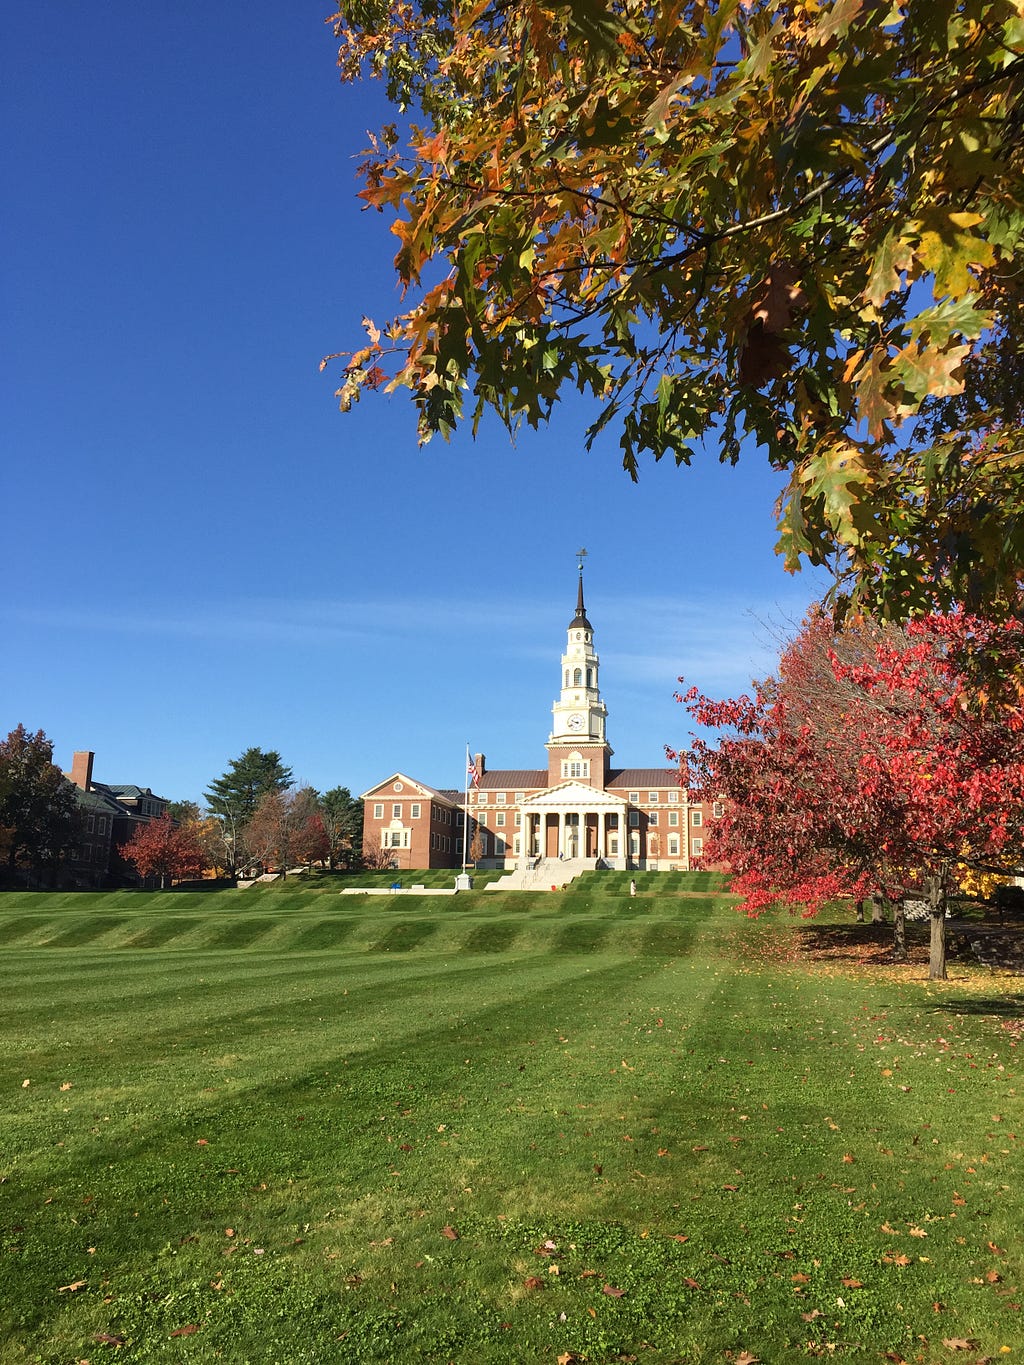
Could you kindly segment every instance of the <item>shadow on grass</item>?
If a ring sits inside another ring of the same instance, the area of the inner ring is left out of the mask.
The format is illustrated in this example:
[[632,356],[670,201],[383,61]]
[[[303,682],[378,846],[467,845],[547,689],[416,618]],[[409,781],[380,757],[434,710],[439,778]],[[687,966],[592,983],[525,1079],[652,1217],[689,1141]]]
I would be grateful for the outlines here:
[[981,996],[969,999],[960,998],[938,1002],[933,1007],[933,1012],[954,1015],[987,1016],[997,1016],[1003,1018],[1019,1018],[1024,1012],[1024,994],[1004,997],[989,997]]
[[[836,925],[803,925],[794,925],[801,954],[814,959],[848,959],[858,963],[891,962],[894,943],[893,927],[891,923],[876,923]],[[906,947],[910,959],[916,961],[922,952],[926,952],[929,940],[929,928],[927,924],[912,921],[906,925]]]

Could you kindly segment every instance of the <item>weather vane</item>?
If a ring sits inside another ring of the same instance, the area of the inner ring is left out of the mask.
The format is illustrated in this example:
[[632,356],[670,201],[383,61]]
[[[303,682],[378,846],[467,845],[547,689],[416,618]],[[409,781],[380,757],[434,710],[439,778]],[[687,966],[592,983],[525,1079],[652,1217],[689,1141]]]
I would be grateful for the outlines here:
[[584,561],[588,554],[587,549],[582,547],[577,551],[578,567],[580,572],[582,573],[584,566]]

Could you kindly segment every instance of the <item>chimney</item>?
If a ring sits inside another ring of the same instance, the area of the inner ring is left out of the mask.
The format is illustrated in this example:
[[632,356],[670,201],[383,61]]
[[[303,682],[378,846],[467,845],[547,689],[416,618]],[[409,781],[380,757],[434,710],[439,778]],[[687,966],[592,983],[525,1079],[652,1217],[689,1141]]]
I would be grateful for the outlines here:
[[474,756],[474,763],[478,778],[482,778],[485,772],[485,755],[477,752]]
[[89,791],[91,786],[94,757],[93,751],[75,751],[73,758],[73,763],[69,777],[72,783],[83,791]]

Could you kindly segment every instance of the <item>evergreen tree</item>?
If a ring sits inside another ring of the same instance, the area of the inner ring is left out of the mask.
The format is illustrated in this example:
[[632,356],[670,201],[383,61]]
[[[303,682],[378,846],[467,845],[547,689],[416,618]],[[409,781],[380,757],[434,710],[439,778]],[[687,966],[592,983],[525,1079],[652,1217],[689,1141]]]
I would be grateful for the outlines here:
[[329,843],[329,865],[332,871],[339,865],[350,868],[358,866],[361,860],[363,809],[362,802],[351,794],[349,788],[338,786],[322,794],[320,798],[320,814]]
[[281,794],[292,785],[292,770],[284,765],[277,751],[263,751],[257,747],[250,747],[238,758],[231,762],[226,772],[212,782],[204,795],[210,811],[219,820],[224,848],[224,864],[230,876],[235,875],[240,835],[253,817],[262,800],[269,794]]
[[285,792],[292,784],[292,770],[284,765],[277,750],[265,752],[257,747],[250,747],[238,758],[232,761],[224,774],[213,781],[204,795],[211,812],[219,816],[229,816],[240,824],[248,823],[264,796],[272,792]]

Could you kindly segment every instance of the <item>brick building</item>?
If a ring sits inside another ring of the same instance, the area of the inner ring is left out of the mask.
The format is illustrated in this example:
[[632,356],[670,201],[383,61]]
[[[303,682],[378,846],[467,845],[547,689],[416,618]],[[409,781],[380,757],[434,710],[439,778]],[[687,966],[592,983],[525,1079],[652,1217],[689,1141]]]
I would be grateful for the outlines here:
[[517,868],[545,859],[578,859],[622,869],[687,870],[702,855],[704,827],[721,812],[720,802],[691,802],[675,768],[613,768],[613,752],[606,735],[607,710],[599,692],[599,658],[595,651],[593,628],[586,614],[581,563],[575,614],[570,622],[559,674],[560,694],[553,707],[545,768],[488,770],[484,754],[475,755],[473,783],[467,798],[465,792],[437,789],[398,771],[364,793],[364,850],[380,849],[395,869],[456,868],[463,866],[466,816],[470,850],[479,850],[476,858],[466,857],[480,868]]
[[131,838],[138,826],[158,817],[166,811],[169,802],[144,788],[131,784],[106,784],[93,780],[94,752],[78,751],[74,753],[71,771],[63,775],[76,787],[76,797],[83,819],[82,840],[76,856],[68,860],[70,872],[78,882],[97,887],[139,882],[136,870],[119,856],[119,848]]

